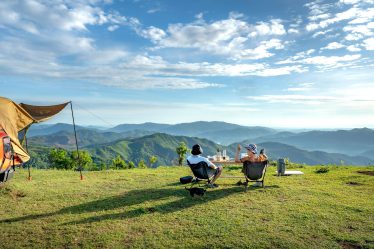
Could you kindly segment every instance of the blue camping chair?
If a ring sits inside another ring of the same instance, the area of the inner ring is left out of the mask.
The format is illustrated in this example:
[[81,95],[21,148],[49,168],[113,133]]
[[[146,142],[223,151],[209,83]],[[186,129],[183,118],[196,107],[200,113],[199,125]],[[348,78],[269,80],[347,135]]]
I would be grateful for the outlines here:
[[262,187],[264,187],[264,182],[266,171],[268,164],[268,160],[261,162],[251,162],[247,161],[243,163],[243,167],[242,172],[244,173],[246,180],[245,184],[244,182],[245,187],[245,191],[247,191],[249,182],[261,182]]

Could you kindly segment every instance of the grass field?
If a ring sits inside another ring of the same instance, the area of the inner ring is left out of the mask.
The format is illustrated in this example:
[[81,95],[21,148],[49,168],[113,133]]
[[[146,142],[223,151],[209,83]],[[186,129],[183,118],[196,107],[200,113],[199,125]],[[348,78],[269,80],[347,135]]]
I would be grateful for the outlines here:
[[[79,178],[79,173],[70,171],[34,170],[32,181],[26,180],[27,170],[18,170],[13,180],[0,187],[0,231],[2,236],[0,244],[0,248],[374,248],[374,175],[363,174],[368,171],[374,172],[374,167],[330,167],[329,172],[322,174],[315,173],[316,167],[306,167],[299,169],[306,174],[299,176],[275,177],[275,167],[268,168],[266,188],[251,187],[244,193],[244,187],[235,185],[238,179],[219,179],[220,188],[209,189],[203,197],[191,198],[183,185],[179,185],[179,177],[191,174],[187,167],[162,167],[155,169],[138,169],[117,171],[85,172],[83,182]],[[225,168],[224,174],[240,175],[238,167]]]

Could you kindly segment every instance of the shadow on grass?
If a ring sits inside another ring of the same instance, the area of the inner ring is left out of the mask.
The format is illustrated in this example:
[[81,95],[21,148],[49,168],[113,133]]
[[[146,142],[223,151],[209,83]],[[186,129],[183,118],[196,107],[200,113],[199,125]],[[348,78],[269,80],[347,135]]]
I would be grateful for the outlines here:
[[[136,208],[131,210],[119,213],[112,213],[91,217],[77,221],[70,222],[64,224],[75,224],[97,222],[105,220],[124,219],[138,217],[146,214],[158,212],[159,213],[170,213],[182,210],[203,203],[223,198],[236,193],[242,193],[245,191],[241,185],[236,187],[208,190],[204,197],[192,198],[186,190],[179,188],[147,189],[132,190],[126,193],[69,207],[63,208],[58,211],[50,213],[30,215],[14,218],[0,220],[0,223],[8,223],[31,220],[50,217],[55,215],[72,214],[78,214],[94,212],[115,210],[125,207],[130,207],[146,203],[145,206]],[[178,199],[171,202],[156,205],[152,205],[152,201],[169,199],[171,197],[179,197]],[[264,192],[263,188],[248,188],[249,191],[259,190]],[[267,186],[265,189],[272,188],[280,188],[276,185],[272,186]]]

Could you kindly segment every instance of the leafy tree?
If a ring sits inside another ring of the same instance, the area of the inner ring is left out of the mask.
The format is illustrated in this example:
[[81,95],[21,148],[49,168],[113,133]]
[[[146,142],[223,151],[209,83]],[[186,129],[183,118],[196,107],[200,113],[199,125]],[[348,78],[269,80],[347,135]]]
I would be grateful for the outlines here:
[[98,170],[103,170],[107,169],[107,165],[103,162],[100,162],[98,165]]
[[111,168],[116,169],[124,169],[128,168],[127,164],[126,163],[121,157],[122,156],[118,155],[117,156],[116,158],[112,160],[112,163]]
[[72,162],[70,157],[69,156],[67,151],[61,148],[54,148],[49,152],[48,159],[52,168],[61,169],[72,169]]
[[88,169],[91,171],[100,171],[101,170],[100,165],[98,165],[94,163],[92,163],[90,168]]
[[141,169],[147,168],[145,161],[142,159],[141,159],[138,164],[138,168]]
[[129,160],[128,165],[129,169],[131,169],[135,168],[135,166],[134,162],[130,161]]
[[29,150],[30,160],[22,165],[23,168],[28,168],[28,167],[32,168],[43,169],[48,169],[50,166],[48,162],[49,162],[49,149],[44,149],[44,150],[36,152]]
[[77,170],[82,169],[84,169],[89,170],[91,167],[93,163],[93,161],[91,155],[88,151],[79,151],[79,159],[77,151],[73,151],[71,154],[72,168]]
[[185,143],[184,142],[180,142],[179,146],[176,148],[176,152],[178,155],[178,162],[179,166],[182,166],[184,159],[185,161],[185,156],[187,152],[188,149]]
[[156,163],[157,159],[158,160],[157,156],[150,156],[149,160],[150,164],[150,166],[148,167],[152,168],[153,164]]

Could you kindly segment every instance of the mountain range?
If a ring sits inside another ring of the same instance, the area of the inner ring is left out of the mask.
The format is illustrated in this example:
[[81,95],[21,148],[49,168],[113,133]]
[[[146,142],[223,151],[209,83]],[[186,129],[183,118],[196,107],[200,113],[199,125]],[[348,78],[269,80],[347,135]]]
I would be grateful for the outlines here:
[[[238,143],[245,144],[256,142],[258,146],[266,148],[268,156],[272,159],[276,159],[280,157],[286,157],[294,162],[310,164],[339,164],[362,165],[373,164],[374,145],[373,141],[374,131],[367,128],[347,130],[330,131],[286,132],[264,127],[249,127],[221,122],[195,122],[173,125],[151,123],[139,124],[126,124],[105,130],[81,127],[77,128],[79,146],[90,151],[96,161],[107,161],[119,154],[127,160],[137,162],[141,159],[146,159],[155,154],[158,158],[158,165],[168,165],[175,163],[176,157],[175,149],[182,140],[191,148],[193,144],[198,143],[203,146],[205,155],[215,155],[217,148],[226,149],[229,155],[233,157]],[[71,125],[63,124],[57,124],[29,131],[29,146],[56,146],[68,149],[73,149],[75,145],[73,129]],[[235,136],[237,140],[230,144],[221,143],[234,140]],[[168,131],[161,133],[157,130]]]

